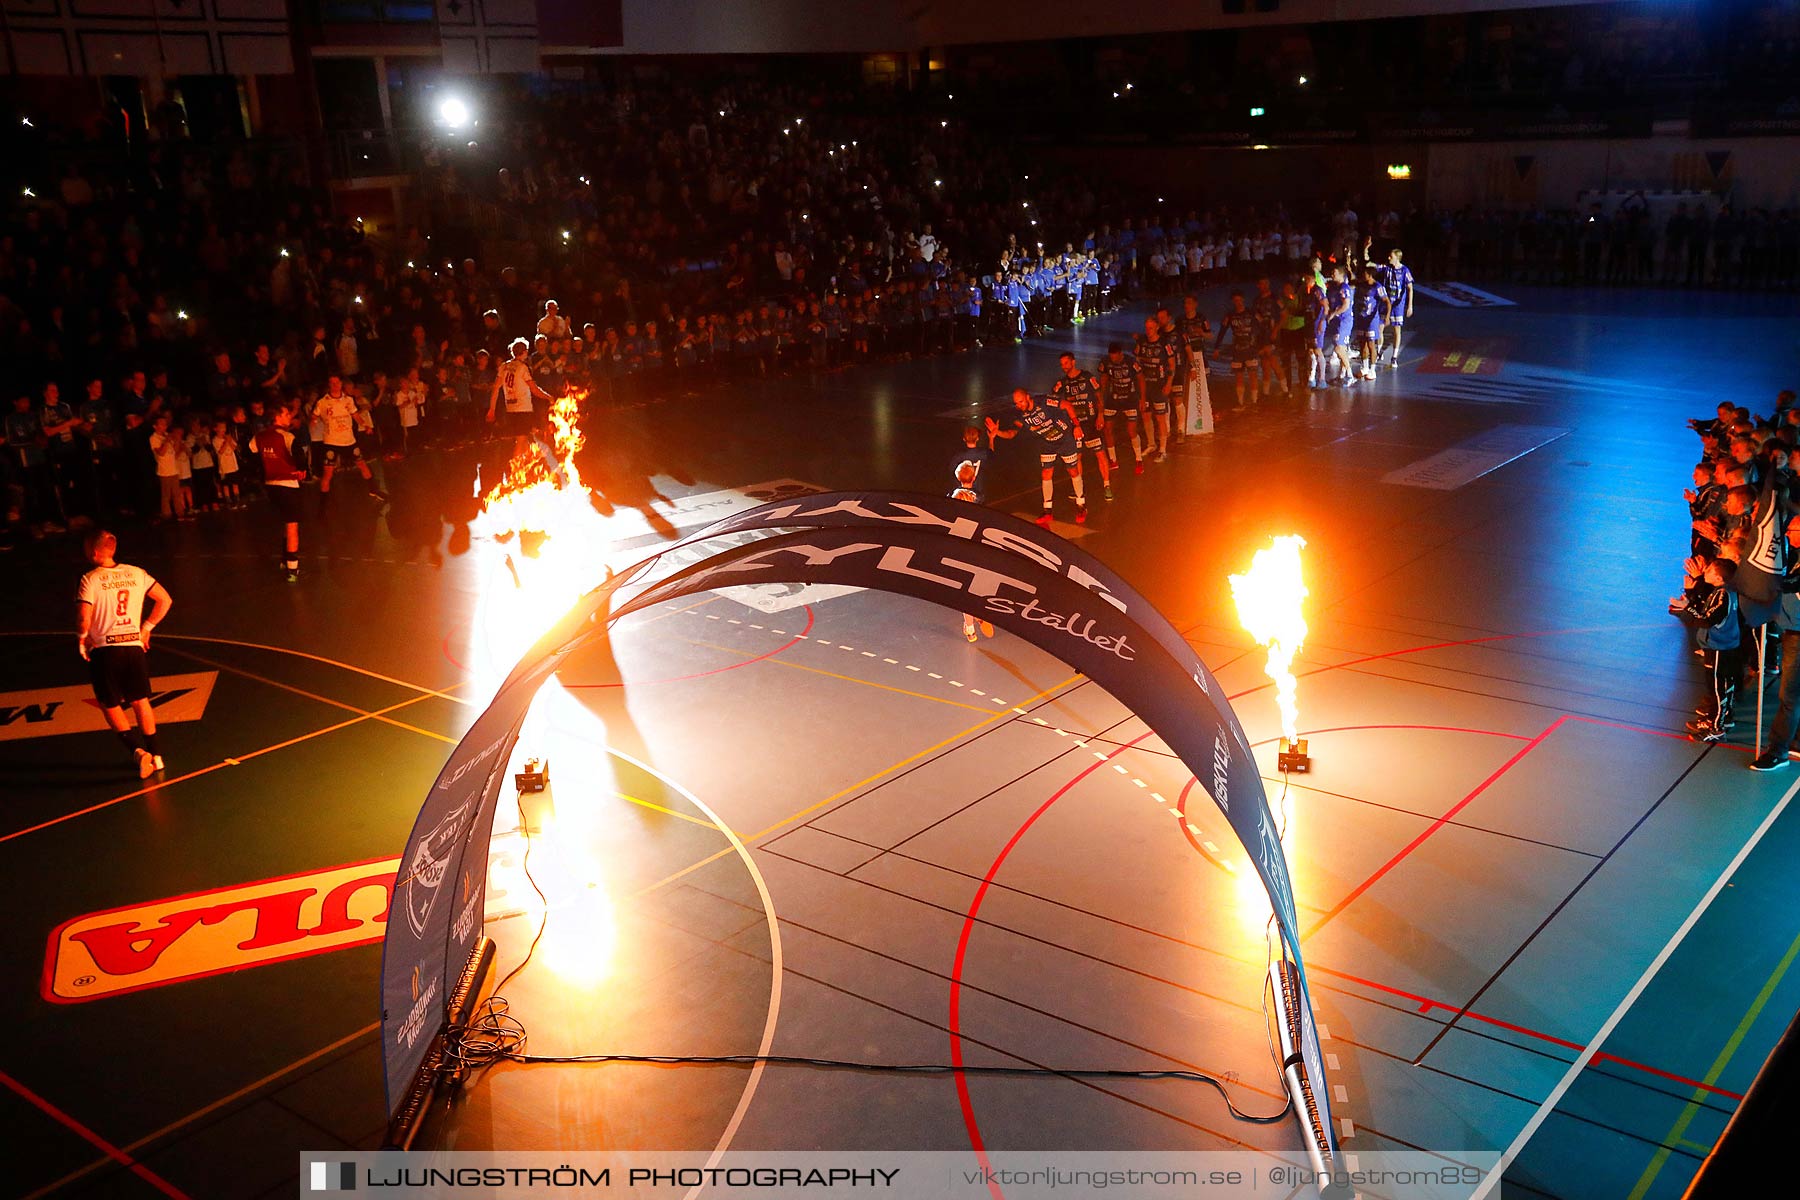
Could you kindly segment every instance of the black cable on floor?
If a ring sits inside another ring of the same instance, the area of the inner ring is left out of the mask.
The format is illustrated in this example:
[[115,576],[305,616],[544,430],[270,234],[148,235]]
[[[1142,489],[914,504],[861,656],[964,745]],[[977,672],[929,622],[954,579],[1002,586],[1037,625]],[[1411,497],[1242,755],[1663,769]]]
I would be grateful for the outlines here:
[[1202,1072],[1176,1069],[1049,1068],[937,1063],[883,1063],[786,1055],[662,1055],[624,1054],[538,1055],[524,1053],[527,1034],[521,1022],[509,1015],[507,1001],[495,995],[482,1003],[464,1028],[452,1031],[446,1045],[446,1059],[458,1070],[477,1071],[503,1061],[525,1064],[584,1064],[633,1063],[655,1065],[781,1065],[892,1074],[1006,1076],[1185,1081],[1208,1084],[1221,1095],[1232,1118],[1254,1124],[1275,1124],[1286,1118],[1292,1101],[1271,1115],[1246,1113],[1235,1105],[1223,1080]]
[[[446,1069],[453,1075],[483,1071],[501,1062],[528,1064],[583,1064],[634,1063],[654,1065],[783,1065],[879,1073],[935,1075],[961,1072],[965,1075],[1154,1080],[1176,1080],[1206,1084],[1218,1092],[1231,1117],[1242,1122],[1263,1125],[1281,1123],[1293,1108],[1291,1096],[1275,1114],[1250,1114],[1236,1107],[1223,1079],[1192,1070],[1070,1069],[927,1063],[897,1064],[779,1055],[726,1055],[700,1056],[599,1054],[556,1056],[525,1054],[527,1035],[523,1024],[509,1014],[509,1003],[496,993],[530,962],[548,926],[548,901],[530,870],[530,854],[535,841],[526,822],[519,797],[520,828],[528,844],[521,865],[542,906],[539,926],[524,958],[495,985],[495,993],[476,1007],[465,1026],[448,1031],[445,1048]],[[1263,1007],[1271,1054],[1279,1075],[1280,1059],[1269,1023],[1270,987],[1266,968]],[[1273,947],[1266,940],[1274,919],[1272,914],[1264,935],[1272,961]],[[1287,796],[1287,772],[1277,812]],[[1280,834],[1285,836],[1285,819]]]

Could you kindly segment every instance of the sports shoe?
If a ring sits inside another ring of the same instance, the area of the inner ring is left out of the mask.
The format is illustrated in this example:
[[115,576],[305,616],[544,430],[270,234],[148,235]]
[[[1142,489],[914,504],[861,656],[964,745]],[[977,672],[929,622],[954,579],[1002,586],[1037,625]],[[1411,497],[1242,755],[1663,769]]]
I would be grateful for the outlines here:
[[1159,449],[1154,456],[1154,461],[1160,464],[1166,462],[1167,455],[1165,450]]
[[138,772],[140,779],[149,778],[155,771],[154,758],[147,749],[137,748],[135,752]]
[[1773,746],[1749,764],[1749,770],[1760,772],[1767,772],[1782,769],[1791,765],[1791,760],[1788,753],[1785,749],[1778,750]]
[[1036,523],[1040,526],[1046,528],[1050,528],[1053,522],[1053,516],[1051,512],[1046,511],[1037,519]]
[[389,493],[378,487],[371,486],[368,490],[368,494],[380,501],[385,502],[389,500]]
[[1688,727],[1691,740],[1707,743],[1716,743],[1724,739],[1730,728],[1729,724],[1716,724],[1704,722],[1689,722]]
[[995,634],[994,626],[989,622],[983,621],[979,623],[979,627],[983,635],[987,637],[992,638]]
[[299,582],[299,573],[297,569],[288,569],[285,573],[286,582],[292,584]]
[[161,755],[152,755],[155,771],[161,773],[165,768],[165,764]]
[[1144,467],[1143,462],[1140,460],[1134,464],[1134,474],[1139,475],[1144,474]]
[[1110,484],[1103,485],[1103,498],[1109,501],[1115,498],[1113,490]]
[[1078,507],[1075,518],[1075,524],[1085,524],[1087,520],[1088,510],[1085,504]]
[[965,624],[963,631],[966,640],[970,643],[975,643],[977,640],[977,633],[973,624]]
[[1686,727],[1691,733],[1699,733],[1714,729],[1721,730],[1729,730],[1735,727],[1735,717],[1728,707],[1715,715],[1711,713],[1697,717],[1687,722]]

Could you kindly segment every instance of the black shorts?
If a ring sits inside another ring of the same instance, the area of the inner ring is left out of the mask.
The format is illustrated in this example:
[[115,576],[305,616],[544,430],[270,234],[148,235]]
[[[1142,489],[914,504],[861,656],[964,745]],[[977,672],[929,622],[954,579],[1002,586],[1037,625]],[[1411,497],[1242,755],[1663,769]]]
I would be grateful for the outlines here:
[[147,655],[141,646],[125,645],[92,649],[89,653],[90,679],[95,697],[102,708],[117,708],[150,697],[151,689],[147,666]]
[[283,524],[297,523],[301,520],[302,506],[301,488],[274,484],[264,486],[273,510]]
[[351,463],[362,463],[363,455],[360,445],[353,444],[345,446],[324,444],[324,466],[334,467]]
[[529,436],[537,425],[537,414],[532,411],[518,411],[504,410],[500,415],[502,432],[516,436]]
[[1253,345],[1245,345],[1241,346],[1234,343],[1231,348],[1230,361],[1233,369],[1243,369],[1256,364],[1260,357],[1260,348]]

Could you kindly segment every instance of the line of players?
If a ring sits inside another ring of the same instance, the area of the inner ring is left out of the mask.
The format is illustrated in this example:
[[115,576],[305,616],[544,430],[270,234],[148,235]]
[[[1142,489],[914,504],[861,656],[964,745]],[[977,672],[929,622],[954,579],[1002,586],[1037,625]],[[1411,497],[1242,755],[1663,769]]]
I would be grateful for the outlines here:
[[[1039,447],[1043,527],[1052,524],[1055,466],[1060,462],[1070,480],[1078,525],[1086,522],[1088,511],[1081,461],[1083,451],[1093,454],[1106,500],[1112,500],[1111,472],[1120,466],[1118,428],[1124,423],[1136,474],[1144,474],[1145,461],[1165,462],[1169,445],[1187,437],[1191,405],[1203,402],[1206,342],[1211,338],[1215,352],[1229,343],[1237,405],[1256,400],[1261,389],[1263,368],[1272,358],[1271,388],[1288,393],[1288,365],[1310,329],[1310,387],[1353,386],[1358,376],[1349,347],[1359,346],[1362,379],[1372,379],[1385,352],[1391,367],[1398,365],[1404,321],[1412,314],[1413,277],[1395,248],[1386,267],[1362,266],[1360,283],[1352,288],[1344,265],[1334,263],[1328,283],[1315,257],[1303,297],[1296,283],[1288,283],[1279,299],[1262,279],[1254,307],[1237,291],[1215,337],[1193,294],[1184,298],[1182,316],[1173,318],[1166,307],[1147,319],[1128,357],[1121,342],[1111,343],[1095,374],[1081,368],[1072,352],[1060,356],[1061,373],[1042,402],[1022,387],[1012,394],[1016,416],[1005,426],[990,416],[986,421],[987,442],[1029,434]],[[980,435],[972,429],[965,436],[971,447]]]

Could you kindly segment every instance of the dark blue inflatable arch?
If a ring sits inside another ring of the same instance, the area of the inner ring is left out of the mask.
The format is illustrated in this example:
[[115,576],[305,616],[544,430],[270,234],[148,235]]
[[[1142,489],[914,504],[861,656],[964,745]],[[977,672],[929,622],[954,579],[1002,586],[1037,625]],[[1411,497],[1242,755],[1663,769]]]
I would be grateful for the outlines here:
[[701,591],[775,582],[859,587],[906,595],[977,615],[1069,664],[1111,693],[1171,748],[1219,805],[1267,890],[1287,959],[1283,1045],[1293,1047],[1283,1072],[1316,1165],[1329,1165],[1337,1152],[1323,1064],[1312,1017],[1286,860],[1247,739],[1217,682],[1176,629],[1118,574],[1065,540],[1008,514],[949,499],[903,493],[834,493],[768,504],[716,523],[611,578],[586,596],[526,653],[449,758],[424,803],[403,854],[384,946],[381,1004],[389,1113],[402,1118],[428,1055],[448,1024],[451,997],[480,935],[492,822],[511,754],[533,697],[565,660],[631,612]]

